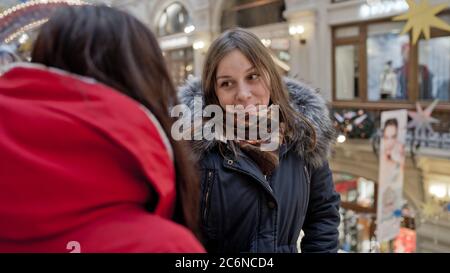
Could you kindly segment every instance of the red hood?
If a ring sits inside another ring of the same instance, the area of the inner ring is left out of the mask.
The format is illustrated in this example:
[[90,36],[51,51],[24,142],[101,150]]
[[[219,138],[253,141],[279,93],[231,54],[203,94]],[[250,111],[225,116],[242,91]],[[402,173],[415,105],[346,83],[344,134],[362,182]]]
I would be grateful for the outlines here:
[[0,80],[0,242],[13,240],[24,241],[54,236],[76,228],[94,219],[98,219],[118,209],[133,207],[139,210],[152,199],[157,204],[154,214],[169,219],[173,212],[175,196],[174,171],[170,148],[159,126],[139,104],[116,91],[91,79],[78,77],[58,70],[36,65],[21,65],[10,69]]

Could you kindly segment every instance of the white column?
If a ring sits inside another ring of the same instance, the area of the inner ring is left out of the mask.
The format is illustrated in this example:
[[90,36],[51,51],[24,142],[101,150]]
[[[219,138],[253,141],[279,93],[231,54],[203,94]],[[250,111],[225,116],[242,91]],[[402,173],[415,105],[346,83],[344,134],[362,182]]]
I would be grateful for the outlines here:
[[203,44],[203,48],[197,48],[197,49],[194,47],[194,76],[197,77],[201,77],[201,76],[203,69],[207,49],[211,42],[209,33],[202,32],[199,32],[195,33],[195,38],[193,46],[197,46],[196,45],[196,43],[201,44]]
[[212,22],[211,13],[211,5],[210,1],[206,0],[193,0],[195,3],[195,8],[193,12],[192,16],[194,20],[194,24],[196,29],[194,33],[194,43],[199,42],[204,44],[203,48],[194,50],[194,75],[197,77],[201,77],[202,72],[205,60],[206,52],[211,42],[212,37],[211,32],[212,34],[211,26],[212,28],[211,20]]
[[321,92],[327,101],[331,101],[332,99],[332,53],[332,34],[330,25],[328,23],[328,14],[327,7],[329,4],[329,0],[318,0],[317,3],[318,6],[317,11],[317,32],[316,30],[317,38],[317,53],[318,59],[316,63],[317,65],[314,70],[316,76],[314,81],[321,90]]
[[285,16],[291,26],[302,25],[306,32],[300,37],[306,40],[306,44],[300,44],[297,37],[293,37],[291,52],[292,60],[292,70],[291,74],[301,80],[315,88],[319,88],[325,99],[331,100],[331,90],[332,82],[331,73],[332,69],[331,52],[331,33],[327,18],[327,7],[330,0],[318,0],[314,1],[308,0],[286,0],[286,7]]
[[[285,14],[290,27],[301,26],[304,28],[304,33],[291,37],[291,67],[292,65],[291,75],[296,77],[298,79],[310,84],[314,84],[313,79],[314,71],[312,71],[313,62],[315,61],[314,56],[315,47],[317,46],[316,42],[315,11],[307,10],[288,10]],[[299,41],[304,39],[305,43]]]

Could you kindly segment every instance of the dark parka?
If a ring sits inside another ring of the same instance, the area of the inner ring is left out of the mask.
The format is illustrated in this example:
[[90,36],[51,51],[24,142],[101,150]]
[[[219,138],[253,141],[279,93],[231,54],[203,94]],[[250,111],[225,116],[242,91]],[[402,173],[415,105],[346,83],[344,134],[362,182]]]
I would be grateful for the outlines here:
[[[198,157],[201,170],[201,182],[202,188],[201,209],[202,229],[205,240],[205,246],[209,252],[224,252],[228,253],[247,252],[298,252],[297,243],[301,229],[305,233],[301,241],[301,252],[336,252],[338,247],[339,203],[339,196],[335,191],[331,173],[327,160],[331,144],[335,137],[328,110],[322,97],[314,90],[294,80],[284,79],[290,98],[291,103],[296,110],[302,113],[315,126],[317,137],[317,147],[312,151],[307,151],[302,136],[302,126],[299,126],[295,142],[280,147],[280,163],[271,176],[265,177],[258,166],[242,152],[238,152],[237,157],[227,151],[220,153],[217,140],[193,141],[194,154]],[[188,104],[194,116],[193,100],[195,96],[202,96],[200,80],[191,80],[179,90],[181,103]]]

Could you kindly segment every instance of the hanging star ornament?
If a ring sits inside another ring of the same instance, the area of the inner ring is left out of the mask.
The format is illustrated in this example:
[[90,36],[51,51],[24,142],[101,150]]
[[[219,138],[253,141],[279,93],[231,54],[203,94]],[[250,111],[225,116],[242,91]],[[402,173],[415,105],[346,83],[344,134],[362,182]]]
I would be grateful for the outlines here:
[[416,44],[422,32],[427,40],[430,39],[430,28],[433,27],[446,31],[450,31],[450,25],[445,22],[437,17],[437,14],[445,9],[450,5],[446,4],[441,4],[434,6],[430,6],[428,0],[421,0],[419,4],[414,0],[406,0],[408,4],[409,8],[407,13],[393,18],[394,21],[399,21],[408,20],[401,34],[404,34],[412,30],[413,44]]
[[428,131],[429,133],[433,133],[433,130],[431,126],[432,123],[439,123],[439,120],[435,118],[431,117],[431,114],[437,104],[439,100],[434,100],[424,111],[418,101],[416,105],[417,112],[408,111],[408,115],[413,119],[408,124],[408,128],[415,128],[415,132],[417,136],[418,135],[424,134]]

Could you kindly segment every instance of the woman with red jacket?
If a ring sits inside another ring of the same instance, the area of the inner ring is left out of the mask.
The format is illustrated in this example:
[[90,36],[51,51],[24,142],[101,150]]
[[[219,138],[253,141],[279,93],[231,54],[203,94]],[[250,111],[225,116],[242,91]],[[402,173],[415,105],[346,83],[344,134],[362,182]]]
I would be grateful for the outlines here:
[[198,221],[199,187],[196,174],[192,170],[188,154],[183,143],[174,141],[170,136],[172,121],[166,109],[177,103],[175,91],[166,69],[161,51],[152,33],[139,21],[123,12],[106,7],[84,6],[59,10],[42,28],[32,52],[32,64],[21,64],[11,67],[0,79],[0,252],[204,252],[203,246],[196,239]]

